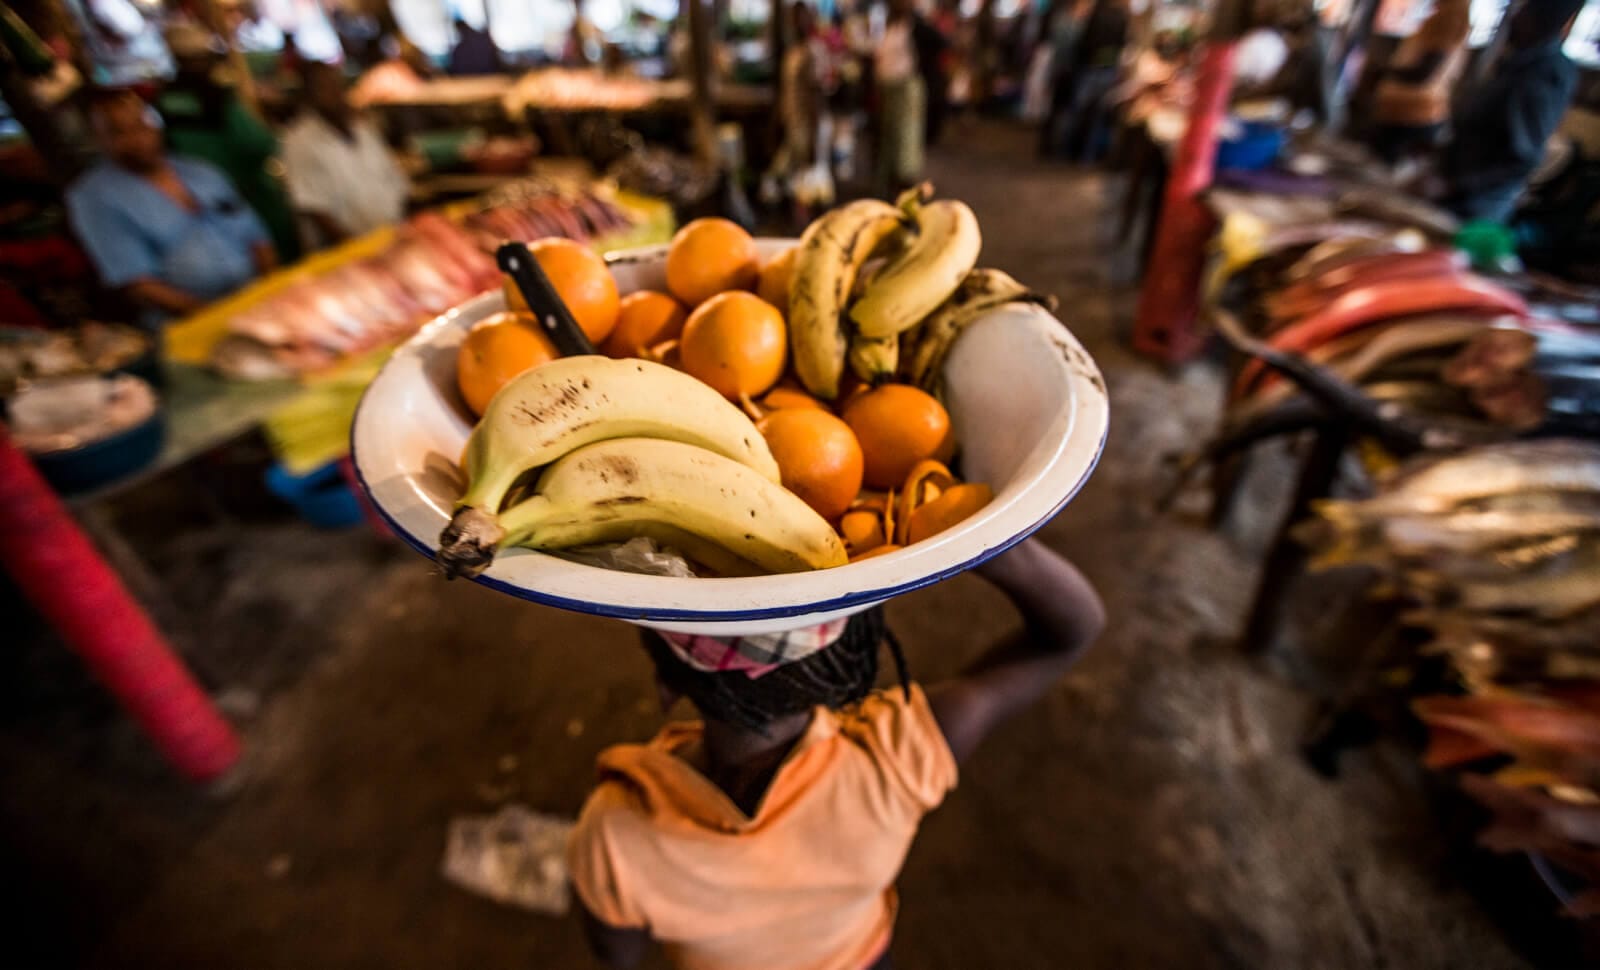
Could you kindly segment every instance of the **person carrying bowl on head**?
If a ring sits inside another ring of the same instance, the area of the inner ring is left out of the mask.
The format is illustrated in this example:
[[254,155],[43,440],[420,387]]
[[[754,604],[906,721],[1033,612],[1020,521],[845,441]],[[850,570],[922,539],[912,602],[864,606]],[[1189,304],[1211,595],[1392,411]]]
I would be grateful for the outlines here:
[[232,292],[278,264],[273,245],[261,222],[222,172],[204,161],[168,154],[163,143],[161,120],[155,109],[128,90],[104,90],[91,93],[87,111],[104,159],[78,179],[65,194],[70,222],[106,286],[119,290],[136,306],[141,322],[152,328],[190,313]]
[[[958,677],[925,688],[909,681],[898,645],[885,627],[881,608],[791,633],[730,639],[643,631],[664,709],[687,697],[703,720],[669,724],[650,743],[611,747],[599,757],[599,783],[582,812],[567,849],[570,874],[592,947],[607,966],[633,967],[658,943],[674,967],[701,970],[876,970],[887,969],[897,903],[895,880],[923,816],[937,807],[957,782],[959,766],[997,724],[1041,698],[1104,626],[1104,606],[1077,568],[1036,540],[1029,540],[976,570],[1009,597],[1025,619],[1025,631],[984,653]],[[894,656],[901,684],[876,691],[879,650],[886,641]]]

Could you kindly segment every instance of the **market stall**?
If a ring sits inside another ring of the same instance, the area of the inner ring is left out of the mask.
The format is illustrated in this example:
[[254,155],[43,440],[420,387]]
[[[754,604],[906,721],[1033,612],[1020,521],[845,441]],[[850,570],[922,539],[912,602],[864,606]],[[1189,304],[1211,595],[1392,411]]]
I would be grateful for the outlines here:
[[1574,912],[1592,912],[1593,838],[1569,826],[1594,824],[1582,734],[1600,728],[1592,706],[1594,620],[1600,597],[1593,573],[1600,397],[1592,368],[1600,360],[1599,293],[1521,270],[1503,228],[1465,224],[1370,175],[1374,166],[1352,147],[1322,137],[1291,143],[1276,168],[1255,174],[1223,173],[1204,197],[1219,227],[1211,241],[1203,318],[1234,350],[1220,430],[1180,466],[1179,481],[1209,465],[1213,525],[1226,523],[1250,454],[1266,441],[1304,438],[1281,527],[1267,554],[1241,642],[1251,652],[1273,647],[1301,570],[1357,565],[1368,569],[1378,625],[1307,733],[1303,748],[1314,766],[1331,774],[1341,748],[1372,732],[1351,723],[1427,724],[1432,739],[1423,757],[1428,767],[1460,773],[1459,787],[1496,816],[1480,841],[1491,850],[1529,853]]
[[[391,137],[420,147],[425,155],[430,145],[449,145],[477,133],[510,137],[531,134],[555,157],[585,159],[605,166],[614,160],[619,150],[604,139],[622,128],[643,135],[646,141],[680,147],[693,100],[691,83],[685,79],[663,79],[608,74],[598,69],[547,67],[515,77],[509,75],[475,78],[410,79],[355,89],[357,99],[383,117]],[[721,120],[750,128],[751,135],[767,121],[775,99],[771,87],[727,81],[711,86],[713,108]],[[746,144],[761,144],[761,139],[747,136]]]
[[293,392],[272,401],[272,412],[260,415],[270,439],[292,473],[303,474],[344,454],[354,402],[389,350],[426,320],[501,282],[490,253],[501,239],[559,237],[582,240],[601,251],[658,241],[670,235],[673,216],[663,204],[640,197],[596,191],[581,183],[522,182],[509,185],[479,199],[413,217],[401,226],[381,229],[261,279],[244,290],[171,327],[166,336],[167,361],[177,372],[214,371],[234,379],[226,382],[243,399],[258,382],[270,387],[288,381]]
[[[238,757],[237,743],[122,583],[126,582],[148,603],[164,603],[160,582],[121,536],[114,518],[99,513],[102,501],[192,460],[261,426],[280,461],[266,483],[317,525],[349,524],[354,503],[341,476],[320,471],[346,454],[355,403],[392,348],[432,317],[501,283],[489,252],[505,238],[565,237],[601,250],[658,241],[670,235],[674,219],[666,205],[583,181],[513,183],[477,200],[423,213],[278,271],[166,329],[158,357],[154,340],[131,328],[90,325],[68,333],[17,332],[0,345],[11,430],[3,442],[5,459],[17,467],[8,479],[7,564],[14,575],[48,577],[65,568],[81,580],[50,593],[28,587],[34,599],[180,769],[201,780],[218,776]],[[72,493],[78,519],[97,542],[92,545],[46,486]],[[53,558],[48,568],[33,562],[42,551]]]

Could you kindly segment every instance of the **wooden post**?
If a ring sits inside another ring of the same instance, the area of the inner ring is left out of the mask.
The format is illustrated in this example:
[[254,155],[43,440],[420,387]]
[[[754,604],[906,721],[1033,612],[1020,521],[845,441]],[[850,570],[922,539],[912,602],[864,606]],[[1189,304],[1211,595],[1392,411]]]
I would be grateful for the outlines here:
[[714,105],[712,93],[712,77],[714,56],[712,27],[708,0],[684,0],[688,13],[691,93],[690,106],[691,137],[695,154],[704,163],[715,164],[717,159],[714,125]]

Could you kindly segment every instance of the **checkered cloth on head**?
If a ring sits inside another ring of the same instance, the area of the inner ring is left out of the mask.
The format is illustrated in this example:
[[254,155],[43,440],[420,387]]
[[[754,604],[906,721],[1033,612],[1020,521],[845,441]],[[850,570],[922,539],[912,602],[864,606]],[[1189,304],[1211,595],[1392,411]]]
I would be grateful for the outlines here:
[[849,618],[841,618],[814,626],[786,632],[729,638],[665,632],[661,635],[677,656],[690,667],[705,672],[740,671],[753,680],[780,666],[800,660],[833,644],[842,636],[849,622]]

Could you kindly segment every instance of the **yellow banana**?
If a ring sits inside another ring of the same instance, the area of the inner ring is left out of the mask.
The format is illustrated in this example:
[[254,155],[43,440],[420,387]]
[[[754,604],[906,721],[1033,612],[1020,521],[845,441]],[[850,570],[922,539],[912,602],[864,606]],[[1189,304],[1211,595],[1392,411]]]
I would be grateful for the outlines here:
[[904,357],[902,372],[907,381],[931,392],[936,385],[946,356],[963,329],[984,312],[1007,303],[1025,301],[1054,305],[1053,298],[1038,295],[1004,272],[992,269],[976,269],[967,274],[954,293],[927,318],[918,329],[905,336],[910,346]]
[[680,547],[682,551],[714,567],[737,569],[741,560],[769,572],[795,572],[840,565],[848,561],[842,542],[827,521],[792,493],[733,460],[690,444],[653,438],[619,438],[587,445],[558,460],[543,473],[532,496],[502,513],[500,520],[505,532],[498,545],[558,549],[647,535]]
[[901,256],[876,275],[859,300],[852,307],[849,314],[862,335],[875,338],[892,336],[915,326],[947,299],[976,264],[981,246],[981,232],[975,215],[967,204],[954,200],[937,200],[916,208],[917,238]]
[[846,361],[848,339],[842,316],[860,267],[884,241],[904,225],[904,213],[885,202],[869,199],[852,202],[821,216],[808,227],[801,238],[789,290],[789,325],[795,369],[803,384],[813,394],[828,401],[836,397]]
[[868,338],[858,335],[850,341],[847,358],[852,371],[863,381],[873,386],[893,376],[898,366],[900,345],[900,337],[896,335],[884,338]]
[[462,462],[469,483],[440,539],[440,562],[447,574],[481,572],[504,532],[496,518],[510,489],[526,472],[552,462],[578,447],[605,439],[625,437],[657,437],[680,441],[714,451],[746,466],[773,483],[779,482],[778,467],[762,436],[745,414],[704,383],[663,365],[640,359],[614,360],[600,355],[560,358],[519,375],[496,394],[470,438]]

